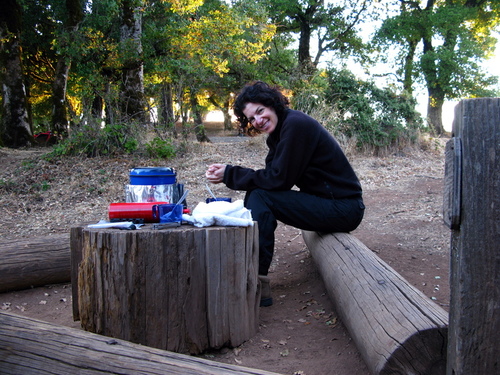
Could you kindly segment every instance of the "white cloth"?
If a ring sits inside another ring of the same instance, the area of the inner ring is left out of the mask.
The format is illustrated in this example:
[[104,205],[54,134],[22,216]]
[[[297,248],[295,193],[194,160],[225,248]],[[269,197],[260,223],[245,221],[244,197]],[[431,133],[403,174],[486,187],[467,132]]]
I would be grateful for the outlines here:
[[238,200],[234,202],[220,201],[216,201],[208,203],[201,202],[196,206],[191,215],[184,214],[182,218],[185,221],[192,224],[197,227],[202,227],[215,225],[222,226],[253,226],[253,222],[251,213],[243,204],[243,200]]

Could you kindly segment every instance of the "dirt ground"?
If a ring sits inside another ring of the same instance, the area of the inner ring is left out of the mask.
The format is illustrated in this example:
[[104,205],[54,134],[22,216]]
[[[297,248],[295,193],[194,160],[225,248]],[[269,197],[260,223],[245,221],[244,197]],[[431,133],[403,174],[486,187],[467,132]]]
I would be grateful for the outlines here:
[[[425,141],[425,150],[404,150],[395,155],[375,157],[347,153],[363,185],[366,211],[363,223],[353,234],[412,284],[447,311],[449,300],[449,231],[442,222],[444,158],[443,153],[445,139]],[[330,300],[299,230],[281,224],[277,231],[276,250],[270,274],[275,305],[260,309],[260,326],[258,334],[237,348],[224,348],[201,354],[202,358],[290,375],[368,375],[368,370]],[[11,240],[62,233],[79,223],[107,219],[108,203],[123,201],[130,167],[165,166],[164,162],[143,157],[69,158],[63,161],[50,162],[40,158],[47,150],[18,150],[0,149],[0,234],[2,239]],[[166,163],[177,170],[178,179],[189,189],[188,203],[193,207],[207,196],[203,174],[207,165],[215,161],[254,167],[261,167],[266,150],[262,140],[217,133],[210,144],[189,143],[184,153]],[[71,298],[71,284],[45,286],[0,294],[0,308],[13,313],[79,329],[79,322],[72,321]],[[242,198],[242,192],[233,192],[222,186],[214,186],[216,195]]]

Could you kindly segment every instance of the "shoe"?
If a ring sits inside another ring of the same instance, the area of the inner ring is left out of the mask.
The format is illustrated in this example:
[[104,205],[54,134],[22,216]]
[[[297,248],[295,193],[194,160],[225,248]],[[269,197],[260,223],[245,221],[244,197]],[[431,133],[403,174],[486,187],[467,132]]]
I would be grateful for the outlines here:
[[267,307],[272,305],[273,301],[271,293],[270,283],[270,279],[268,276],[262,275],[258,275],[258,277],[260,284],[261,290],[261,294],[260,307]]

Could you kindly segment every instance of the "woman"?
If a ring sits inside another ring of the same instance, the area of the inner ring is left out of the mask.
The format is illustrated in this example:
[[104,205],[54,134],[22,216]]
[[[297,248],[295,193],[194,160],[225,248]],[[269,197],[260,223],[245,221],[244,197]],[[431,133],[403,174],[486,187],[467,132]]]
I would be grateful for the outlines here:
[[[231,189],[246,191],[245,206],[251,211],[253,219],[258,222],[259,236],[259,279],[262,285],[260,306],[272,306],[272,299],[268,274],[274,251],[274,234],[278,221],[304,230],[324,232],[347,232],[356,229],[363,217],[364,208],[360,183],[347,159],[336,140],[315,120],[302,112],[290,109],[288,99],[277,89],[261,81],[257,81],[244,87],[237,97],[233,107],[241,127],[249,134],[260,133],[268,133],[267,144],[269,149],[265,162],[265,168],[257,170],[236,166],[221,164],[212,164],[207,168],[206,177],[212,183],[223,183]],[[291,190],[295,185],[301,191]]]

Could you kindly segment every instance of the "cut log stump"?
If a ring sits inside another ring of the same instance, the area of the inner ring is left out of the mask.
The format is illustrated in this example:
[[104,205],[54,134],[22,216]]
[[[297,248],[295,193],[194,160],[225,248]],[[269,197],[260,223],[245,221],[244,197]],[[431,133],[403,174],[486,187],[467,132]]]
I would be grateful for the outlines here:
[[446,374],[446,361],[448,322],[448,313],[410,284],[362,243],[352,235],[345,233],[324,234],[313,232],[303,231],[303,236],[322,277],[329,295],[336,307],[338,313],[343,321],[372,374],[402,374],[423,375]]
[[102,374],[203,375],[279,375],[271,372],[210,361],[204,359],[161,350],[72,328],[61,326],[0,311],[0,373],[6,375],[29,374],[54,374],[58,375],[77,374],[97,375]]
[[254,336],[258,330],[260,291],[258,287],[258,264],[257,227],[219,227],[197,228],[189,226],[162,230],[151,230],[146,227],[133,231],[107,230],[83,228],[72,228],[71,235],[72,268],[77,269],[77,286],[73,283],[74,300],[82,326],[85,330],[157,348],[183,353],[196,354],[208,349],[226,346],[235,347]]
[[31,238],[26,240],[6,241],[0,241],[0,292],[5,292],[15,290],[19,290],[51,284],[70,282],[70,245],[69,234]]

